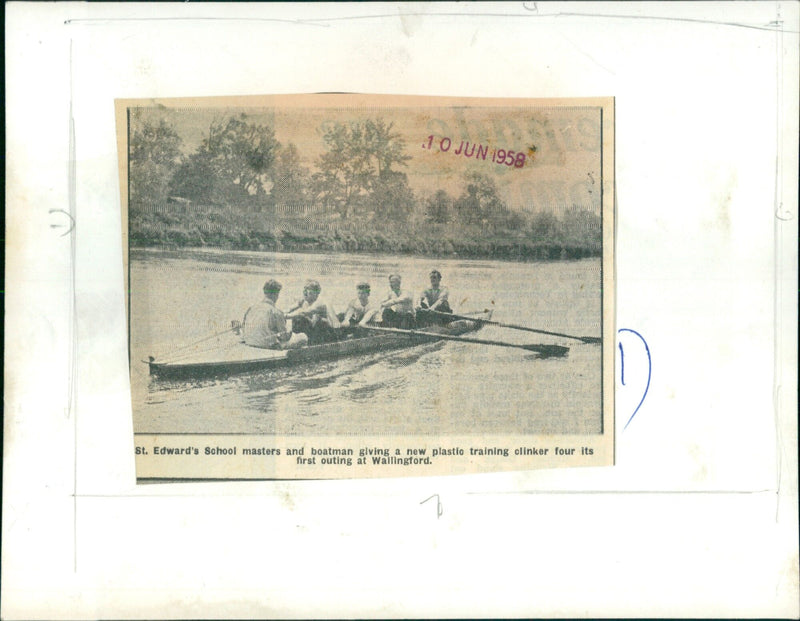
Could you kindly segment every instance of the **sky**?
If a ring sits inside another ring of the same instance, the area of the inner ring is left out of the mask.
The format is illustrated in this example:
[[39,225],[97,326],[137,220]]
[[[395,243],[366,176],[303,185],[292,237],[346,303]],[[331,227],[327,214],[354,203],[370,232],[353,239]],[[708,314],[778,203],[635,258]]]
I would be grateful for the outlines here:
[[[395,168],[407,173],[410,186],[420,195],[430,195],[443,188],[456,198],[464,189],[463,174],[477,171],[492,177],[509,207],[531,211],[559,211],[574,204],[600,214],[601,119],[599,107],[545,107],[541,105],[505,107],[435,105],[435,99],[429,99],[434,105],[412,106],[361,105],[357,106],[318,107],[309,105],[289,106],[234,107],[217,102],[212,106],[149,105],[132,110],[131,123],[164,118],[173,125],[183,140],[185,153],[194,151],[207,133],[210,122],[245,113],[251,122],[273,126],[277,140],[283,145],[294,143],[305,167],[315,171],[315,162],[325,149],[322,137],[326,126],[335,122],[350,123],[379,118],[394,124],[393,129],[403,137],[410,160],[405,167]],[[503,164],[496,161],[500,149],[506,153]],[[476,156],[485,153],[485,159]]]

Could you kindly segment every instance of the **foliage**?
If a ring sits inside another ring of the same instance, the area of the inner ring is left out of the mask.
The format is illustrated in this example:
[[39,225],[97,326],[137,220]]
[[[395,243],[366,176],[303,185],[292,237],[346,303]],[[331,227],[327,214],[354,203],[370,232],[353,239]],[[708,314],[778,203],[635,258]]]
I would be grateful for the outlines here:
[[[340,252],[404,254],[437,257],[483,258],[518,261],[573,259],[600,255],[599,238],[588,242],[562,234],[550,239],[536,239],[527,227],[499,228],[490,233],[484,225],[465,225],[461,223],[440,224],[424,222],[417,226],[387,227],[376,222],[371,226],[329,217],[321,228],[308,220],[253,219],[251,215],[237,209],[209,205],[194,206],[191,221],[181,213],[140,212],[131,214],[129,224],[131,246],[192,247],[206,246],[245,250],[315,252]],[[578,209],[571,217],[573,222],[589,222],[590,213],[580,214]],[[556,218],[560,231],[565,229],[564,223]]]
[[272,174],[273,184],[271,190],[272,201],[277,204],[298,205],[308,203],[310,198],[309,177],[309,170],[302,165],[297,147],[292,143],[280,149],[274,164]]
[[369,196],[369,200],[376,216],[379,220],[388,220],[397,223],[402,223],[406,221],[413,210],[416,202],[415,195],[410,187],[405,173],[386,170],[373,182],[371,192]]
[[564,213],[563,224],[564,239],[571,244],[579,246],[585,246],[598,251],[601,246],[601,231],[600,229],[601,221],[599,216],[586,209],[574,205]]
[[[399,133],[393,131],[393,123],[385,123],[382,119],[369,119],[362,123],[334,123],[325,130],[322,138],[327,150],[317,160],[318,172],[314,174],[312,184],[315,198],[333,207],[346,219],[355,211],[363,211],[367,206],[378,210],[396,210],[405,212],[410,193],[405,175],[401,177],[392,169],[393,165],[405,165],[410,158],[405,152],[405,142]],[[394,198],[400,199],[402,204],[395,206],[386,202]]]
[[435,223],[445,223],[449,222],[452,216],[454,202],[452,197],[445,191],[440,189],[432,197],[428,197],[425,201],[425,215],[428,220]]
[[552,212],[546,211],[535,213],[530,222],[530,228],[533,238],[539,240],[545,240],[554,238],[561,233],[561,224],[557,217]]
[[[131,246],[205,246],[269,251],[358,252],[526,260],[570,259],[601,254],[600,217],[576,204],[559,213],[543,212],[532,213],[508,208],[491,176],[474,171],[464,176],[457,199],[441,188],[431,196],[416,197],[402,168],[409,159],[402,137],[380,118],[350,124],[334,123],[325,126],[322,135],[325,151],[317,160],[314,174],[304,166],[300,151],[294,144],[280,145],[271,127],[250,122],[245,115],[212,122],[201,144],[190,155],[181,154],[182,139],[166,121],[139,124],[131,134],[129,231]],[[267,207],[269,216],[252,216]]]
[[172,126],[162,119],[159,123],[144,122],[140,127],[134,128],[130,137],[129,151],[130,201],[132,205],[138,205],[162,202],[166,199],[169,182],[180,160],[182,140]]
[[196,152],[184,159],[176,171],[170,183],[170,195],[183,197],[193,202],[208,203],[215,202],[215,191],[216,187],[212,159],[209,153],[204,150]]
[[172,180],[171,189],[180,196],[194,201],[218,204],[251,204],[265,199],[271,186],[270,172],[280,146],[271,127],[248,122],[245,113],[237,117],[230,117],[227,122],[215,121],[210,124],[208,133],[195,153],[186,158]]
[[467,224],[494,224],[496,216],[507,211],[507,206],[500,197],[494,179],[484,174],[471,172],[464,175],[465,190],[455,202],[455,208],[459,217],[464,219]]

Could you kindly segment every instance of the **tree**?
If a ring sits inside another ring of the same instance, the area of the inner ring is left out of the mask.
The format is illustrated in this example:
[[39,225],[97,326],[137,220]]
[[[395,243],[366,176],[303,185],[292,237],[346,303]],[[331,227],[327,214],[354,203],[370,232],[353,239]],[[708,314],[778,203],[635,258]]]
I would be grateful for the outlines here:
[[208,134],[196,151],[187,159],[176,173],[172,185],[176,193],[199,202],[235,204],[249,204],[265,200],[271,185],[270,174],[280,143],[274,138],[274,130],[270,127],[248,122],[245,113],[237,117],[231,117],[226,121],[215,121],[210,124]]
[[560,235],[561,223],[553,213],[548,211],[542,211],[536,213],[533,217],[530,224],[531,232],[534,238],[539,241],[555,241]]
[[600,249],[601,243],[600,216],[586,209],[573,204],[572,207],[565,212],[563,219],[563,227],[566,241],[578,246],[583,246],[592,249]]
[[130,138],[129,153],[130,201],[132,205],[164,202],[167,198],[169,181],[180,161],[182,140],[171,125],[162,118],[157,124],[146,120],[139,127],[133,126]]
[[406,222],[413,211],[416,201],[414,194],[408,183],[406,173],[385,170],[372,183],[372,189],[369,195],[368,200],[378,218],[398,222]]
[[[391,169],[393,165],[405,165],[411,156],[405,155],[405,142],[400,134],[392,131],[394,125],[381,119],[369,120],[348,124],[334,123],[325,130],[323,135],[326,151],[316,160],[319,171],[313,175],[313,187],[315,196],[326,204],[334,206],[344,219],[349,217],[353,210],[366,206],[387,207],[388,192],[406,200],[410,194],[405,175],[397,176],[397,171]],[[403,204],[394,207],[389,211],[406,209]]]
[[348,216],[355,198],[366,192],[365,181],[365,162],[363,157],[362,132],[360,126],[349,127],[341,123],[336,123],[324,132],[323,139],[327,151],[318,158],[317,163],[319,171],[312,176],[312,185],[315,194],[324,204],[332,206],[344,217]]
[[446,223],[450,220],[454,202],[452,197],[444,190],[439,189],[433,196],[426,199],[425,204],[425,211],[426,217],[429,221],[437,223]]
[[494,224],[496,217],[509,211],[505,203],[500,197],[496,185],[492,179],[486,175],[479,173],[472,172],[466,174],[464,178],[465,184],[465,190],[455,203],[455,209],[459,216],[468,224]]
[[202,204],[215,204],[215,173],[210,154],[206,151],[199,150],[183,160],[175,172],[169,185],[170,195],[177,196]]
[[513,210],[505,206],[493,216],[493,222],[496,227],[516,231],[524,229],[527,221],[524,215],[518,211]]
[[380,178],[384,175],[392,172],[392,165],[397,164],[404,166],[411,157],[405,154],[405,142],[400,134],[392,131],[393,123],[386,124],[381,118],[374,120],[367,120],[364,124],[364,140],[366,148],[366,156],[370,169],[374,172],[373,179]]
[[308,202],[309,198],[309,170],[302,165],[297,147],[291,142],[288,146],[280,149],[274,164],[272,173],[273,185],[271,191],[271,196],[275,203],[296,205]]

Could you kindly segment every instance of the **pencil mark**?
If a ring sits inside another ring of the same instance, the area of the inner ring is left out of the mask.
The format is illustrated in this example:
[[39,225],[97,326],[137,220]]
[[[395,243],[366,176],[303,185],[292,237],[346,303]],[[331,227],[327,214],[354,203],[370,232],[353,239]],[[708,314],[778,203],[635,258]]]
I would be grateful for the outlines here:
[[[673,490],[619,489],[597,490],[578,489],[572,490],[518,490],[496,491],[467,491],[466,495],[505,495],[528,494],[553,495],[711,495],[736,495],[775,494],[776,488],[766,489],[723,490],[715,489],[689,490]],[[163,493],[150,493],[142,492],[111,494],[92,493],[78,494],[75,498],[82,499],[128,499],[135,500],[143,498],[165,499],[184,498],[196,498],[196,492],[176,493],[171,491]],[[152,479],[147,477],[137,479],[137,483],[185,483],[194,484],[200,482],[224,482],[239,481],[248,482],[281,481],[288,479],[251,478],[229,479],[198,478],[194,479]],[[204,492],[203,496],[209,498],[252,498],[252,493],[246,492],[221,492],[217,493],[209,492]]]
[[[528,5],[530,3],[522,3],[524,13],[470,13],[450,12],[432,13],[428,12],[404,13],[405,17],[424,17],[429,18],[440,17],[449,18],[456,17],[484,19],[489,18],[556,18],[585,17],[595,19],[607,19],[646,20],[691,23],[702,25],[725,26],[752,29],[770,32],[780,32],[798,35],[800,31],[783,29],[783,20],[774,20],[766,24],[752,24],[722,21],[663,16],[561,12],[555,13],[540,13],[534,1],[532,10]],[[379,14],[303,19],[255,18],[207,17],[164,17],[104,19],[96,18],[78,18],[65,20],[64,25],[81,25],[108,24],[117,22],[188,21],[285,23],[305,26],[328,27],[335,22],[375,19],[397,18],[397,14]]]
[[499,495],[528,494],[557,495],[742,495],[765,494],[775,494],[775,489],[735,490],[717,490],[713,489],[695,490],[627,490],[623,489],[595,490],[579,489],[581,490],[529,490],[495,491],[465,492],[469,495]]
[[321,27],[325,28],[330,27],[326,24],[322,23],[317,23],[326,20],[316,19],[312,20],[300,19],[258,18],[205,17],[194,16],[192,17],[142,17],[120,18],[82,18],[68,19],[64,21],[64,25],[98,25],[109,24],[119,22],[165,22],[188,21],[233,22],[264,22],[283,23]]
[[[643,343],[647,355],[648,365],[648,371],[647,382],[641,399],[623,428],[625,430],[641,407],[649,390],[652,372],[652,361],[650,351],[647,343],[643,336],[638,332],[634,330],[626,328],[620,328],[617,333],[627,332],[631,333],[638,337]],[[624,351],[621,341],[619,347],[621,355],[621,359],[624,361]],[[621,365],[621,371],[623,367],[624,362]],[[624,379],[622,383],[624,384]]]
[[[775,131],[776,149],[773,200],[775,207],[775,217],[778,221],[785,222],[792,220],[795,216],[790,209],[784,207],[784,202],[779,198],[785,187],[783,171],[784,136],[783,125],[785,120],[784,103],[784,56],[786,49],[783,37],[781,7],[780,3],[776,3],[776,19],[770,23],[782,27],[776,31],[775,42]],[[776,447],[776,475],[775,522],[778,522],[781,509],[781,502],[783,495],[784,441],[780,423],[782,385],[776,381],[773,414],[777,432],[775,437]],[[773,308],[775,343],[782,344],[780,328],[782,324],[780,311],[782,298],[784,297],[781,279],[777,279],[773,294],[774,304]],[[773,365],[776,370],[780,368],[780,347],[775,347]],[[780,242],[775,248],[775,259],[780,262]]]
[[76,133],[75,129],[73,80],[74,76],[73,49],[72,41],[70,38],[69,55],[69,98],[68,121],[68,160],[67,171],[68,211],[60,210],[50,210],[65,214],[71,221],[70,229],[64,235],[69,234],[70,243],[69,254],[69,269],[70,273],[68,311],[69,322],[68,327],[68,375],[67,400],[65,411],[67,419],[72,419],[73,425],[73,573],[78,572],[77,493],[78,428],[76,401],[77,397],[76,387],[77,381],[78,352],[77,341],[76,286],[76,237],[77,179]]
[[783,203],[781,203],[776,211],[775,215],[778,220],[785,221],[790,221],[795,217],[791,210],[785,209]]
[[606,67],[599,62],[590,54],[586,52],[582,49],[569,38],[562,33],[558,33],[561,37],[571,44],[578,52],[590,60],[596,65],[607,72],[613,75],[616,75],[615,72]]
[[[783,21],[773,21],[763,25],[701,19],[663,16],[639,15],[611,14],[573,13],[568,13],[543,14],[539,16],[543,17],[547,16],[554,17],[584,17],[614,19],[649,20],[691,23],[702,25],[716,25],[745,28],[766,31],[778,31],[796,34],[800,31],[782,30]],[[532,15],[528,17],[537,17],[538,15]]]
[[[66,215],[69,220],[69,227],[67,231],[61,234],[61,238],[62,237],[72,232],[75,225],[75,221],[71,214],[61,209],[51,209],[47,212],[51,214],[56,213],[60,213]],[[57,224],[51,223],[49,228],[63,228],[67,225],[63,224]]]
[[423,504],[434,498],[438,499],[437,500],[437,520],[441,517],[443,513],[443,506],[440,499],[439,494],[435,494],[420,502],[420,504]]

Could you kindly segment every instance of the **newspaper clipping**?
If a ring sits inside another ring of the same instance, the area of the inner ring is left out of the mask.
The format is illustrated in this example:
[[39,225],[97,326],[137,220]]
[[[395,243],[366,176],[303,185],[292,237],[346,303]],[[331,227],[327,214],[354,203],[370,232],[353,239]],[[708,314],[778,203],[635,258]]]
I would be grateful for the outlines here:
[[613,464],[614,312],[614,99],[492,99],[323,94],[310,95],[117,101],[117,118],[127,291],[134,447],[138,480],[344,478],[422,476]]

